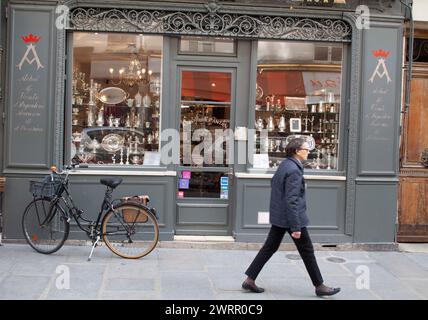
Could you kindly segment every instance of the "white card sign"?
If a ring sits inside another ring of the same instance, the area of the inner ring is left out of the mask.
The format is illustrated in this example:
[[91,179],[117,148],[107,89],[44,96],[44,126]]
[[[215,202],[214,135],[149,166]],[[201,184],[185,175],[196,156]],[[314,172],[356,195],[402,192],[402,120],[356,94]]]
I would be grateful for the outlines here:
[[265,154],[254,154],[253,161],[253,168],[262,169],[268,169],[269,167],[269,158],[267,153],[263,153]]

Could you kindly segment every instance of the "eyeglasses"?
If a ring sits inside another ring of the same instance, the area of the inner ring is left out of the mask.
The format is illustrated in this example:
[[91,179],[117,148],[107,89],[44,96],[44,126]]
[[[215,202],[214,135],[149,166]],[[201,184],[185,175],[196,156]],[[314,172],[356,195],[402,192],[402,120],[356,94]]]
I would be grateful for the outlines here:
[[305,150],[309,152],[311,150],[307,148],[299,148],[299,150]]

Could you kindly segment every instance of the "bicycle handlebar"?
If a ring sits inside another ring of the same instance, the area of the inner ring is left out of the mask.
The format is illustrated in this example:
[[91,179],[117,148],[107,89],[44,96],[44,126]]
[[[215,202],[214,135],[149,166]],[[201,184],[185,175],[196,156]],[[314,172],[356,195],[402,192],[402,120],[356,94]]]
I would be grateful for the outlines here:
[[61,175],[66,174],[68,177],[69,171],[73,170],[77,168],[88,168],[88,165],[86,164],[79,164],[73,163],[70,165],[68,165],[63,168],[65,169],[60,172],[58,171],[57,170],[56,166],[52,166],[51,168],[52,174],[54,173],[58,175]]

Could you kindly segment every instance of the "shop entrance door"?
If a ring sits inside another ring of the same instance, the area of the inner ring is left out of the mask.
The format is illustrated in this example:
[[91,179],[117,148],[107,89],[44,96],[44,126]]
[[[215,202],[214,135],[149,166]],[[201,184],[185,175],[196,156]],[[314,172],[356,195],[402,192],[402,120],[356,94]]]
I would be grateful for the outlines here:
[[234,143],[232,130],[234,126],[234,106],[235,68],[214,68],[178,67],[179,81],[179,91],[178,103],[180,131],[180,163],[178,167],[177,192],[176,235],[207,235],[223,236],[231,234],[231,210],[232,194],[231,190],[233,174],[233,153]]

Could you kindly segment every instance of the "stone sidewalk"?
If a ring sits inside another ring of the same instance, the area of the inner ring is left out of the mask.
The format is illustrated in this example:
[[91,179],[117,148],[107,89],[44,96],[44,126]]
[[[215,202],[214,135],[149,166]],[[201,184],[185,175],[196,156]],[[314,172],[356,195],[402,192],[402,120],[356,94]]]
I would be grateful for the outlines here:
[[[257,250],[226,250],[204,249],[156,248],[150,255],[138,260],[126,260],[116,256],[103,246],[96,248],[92,261],[86,261],[90,251],[90,246],[65,246],[53,255],[42,255],[32,250],[28,245],[12,244],[5,244],[0,247],[0,299],[33,299],[37,300],[66,299],[97,299],[192,300],[281,300],[285,299],[300,300],[317,299],[303,264],[295,251],[280,251],[275,254],[262,271],[257,281],[258,285],[266,288],[266,292],[261,294],[242,292],[241,287],[245,270],[256,254]],[[326,284],[341,287],[343,291],[335,296],[328,298],[337,300],[350,299],[354,300],[403,299],[428,300],[428,252],[396,252],[340,251],[316,251],[317,259]]]

